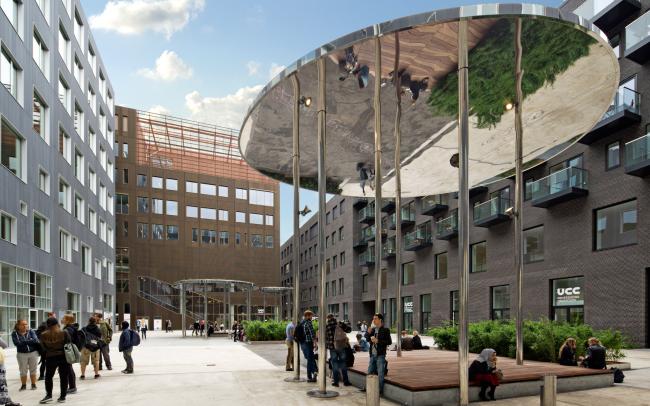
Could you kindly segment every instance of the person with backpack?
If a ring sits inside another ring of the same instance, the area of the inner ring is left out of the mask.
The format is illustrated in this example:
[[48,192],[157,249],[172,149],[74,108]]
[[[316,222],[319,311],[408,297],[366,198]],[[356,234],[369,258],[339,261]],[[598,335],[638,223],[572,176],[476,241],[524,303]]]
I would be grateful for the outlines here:
[[88,325],[81,330],[85,337],[83,348],[81,351],[81,372],[80,379],[85,380],[85,371],[89,362],[92,362],[94,370],[94,378],[96,379],[100,378],[99,369],[99,355],[102,342],[101,338],[102,336],[101,331],[97,324],[95,317],[94,316],[89,318]]
[[317,344],[316,334],[314,330],[312,322],[313,314],[312,310],[305,310],[303,319],[294,330],[294,339],[299,344],[307,362],[307,381],[312,383],[317,381],[315,375],[317,368],[314,352]]
[[136,332],[129,328],[129,324],[126,320],[121,323],[122,331],[120,338],[118,347],[119,351],[123,353],[123,356],[126,363],[126,368],[120,372],[126,374],[133,374],[134,370],[132,355],[133,347],[140,344],[140,337]]
[[61,329],[56,318],[50,317],[46,322],[47,330],[42,333],[40,337],[40,341],[45,353],[46,367],[45,380],[46,396],[40,401],[41,405],[52,401],[53,381],[54,374],[58,371],[60,382],[60,396],[57,401],[61,403],[65,402],[69,380],[68,377],[70,366],[66,358],[64,348],[66,344],[71,342],[71,338],[67,332]]
[[[63,326],[63,330],[70,336],[72,342],[78,349],[83,346],[83,339],[79,333],[79,325],[75,321],[75,316],[72,314],[65,314],[60,322]],[[67,392],[68,394],[77,392],[76,383],[76,375],[72,364],[69,368],[68,379],[68,387]]]
[[113,330],[109,322],[103,318],[103,314],[97,312],[95,316],[96,317],[101,334],[101,338],[102,344],[100,347],[99,360],[99,370],[103,370],[104,361],[108,370],[112,370],[112,365],[110,357],[110,343],[112,340]]
[[294,334],[295,326],[293,321],[289,321],[285,329],[285,335],[286,339],[285,340],[287,347],[287,355],[285,365],[285,371],[293,371],[294,365],[293,349],[294,341]]
[[38,360],[39,356],[40,344],[35,332],[28,327],[27,320],[22,319],[17,321],[11,334],[12,341],[16,348],[17,359],[20,373],[21,385],[20,391],[26,390],[27,379],[28,371],[31,379],[31,389],[34,390],[37,388],[36,383],[36,373]]
[[333,314],[328,314],[326,325],[326,347],[330,353],[330,358],[333,380],[332,385],[338,388],[340,379],[339,375],[341,375],[344,386],[351,386],[348,377],[346,359],[346,352],[345,350],[348,345],[348,338],[346,333],[351,332],[351,327],[342,322],[337,321]]

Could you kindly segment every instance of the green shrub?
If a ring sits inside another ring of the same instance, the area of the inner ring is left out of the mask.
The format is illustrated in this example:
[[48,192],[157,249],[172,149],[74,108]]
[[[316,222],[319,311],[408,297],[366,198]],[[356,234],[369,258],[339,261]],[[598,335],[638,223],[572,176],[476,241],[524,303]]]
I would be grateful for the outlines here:
[[[617,361],[624,357],[622,350],[628,346],[626,337],[619,331],[609,329],[595,332],[588,324],[575,325],[551,321],[547,319],[541,319],[537,321],[524,321],[524,355],[526,359],[550,362],[557,362],[559,349],[566,338],[571,337],[575,338],[577,342],[577,356],[584,356],[588,338],[593,336],[598,337],[607,349],[607,361]],[[516,331],[514,321],[499,321],[487,320],[469,324],[469,352],[479,353],[483,348],[494,348],[498,354],[514,358],[516,349]],[[458,327],[449,323],[429,329],[427,335],[432,336],[440,349],[449,350],[458,350]]]
[[[288,321],[276,321],[272,320],[264,321],[255,320],[251,321],[243,321],[246,337],[251,341],[278,341],[285,340],[286,337],[285,332]],[[318,332],[318,321],[314,320],[312,322],[315,332]]]

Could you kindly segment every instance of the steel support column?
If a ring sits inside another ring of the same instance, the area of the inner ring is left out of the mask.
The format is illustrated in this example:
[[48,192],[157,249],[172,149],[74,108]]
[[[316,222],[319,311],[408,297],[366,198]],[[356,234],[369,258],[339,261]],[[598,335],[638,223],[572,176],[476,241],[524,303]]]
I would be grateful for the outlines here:
[[180,283],[179,291],[180,303],[181,318],[182,330],[182,337],[186,337],[186,304],[185,291],[185,287],[183,283]]
[[402,297],[401,288],[402,282],[401,278],[402,270],[402,244],[401,221],[402,221],[401,210],[401,129],[400,129],[402,108],[401,103],[401,78],[399,74],[399,55],[400,51],[399,32],[395,32],[395,56],[393,73],[394,84],[396,92],[396,112],[394,133],[395,143],[394,163],[395,177],[395,217],[396,223],[395,244],[396,256],[395,260],[396,278],[396,295],[397,317],[396,330],[397,328],[397,356],[402,357],[401,344],[402,316]]
[[208,322],[208,301],[207,288],[207,284],[204,280],[203,285],[203,290],[204,310],[204,323],[205,337],[207,340],[208,336],[207,334]]
[[458,355],[459,377],[459,405],[464,406],[469,404],[468,359],[468,301],[469,279],[469,208],[468,161],[469,147],[468,99],[468,53],[467,44],[468,20],[462,18],[459,22],[458,37],[458,103],[459,107],[458,116],[459,184],[458,232],[459,258],[459,300],[458,343],[459,351]]
[[515,208],[514,206],[515,246],[516,292],[517,303],[515,324],[516,322],[516,361],[518,365],[523,365],[523,247],[523,221],[522,210],[523,192],[522,187],[523,183],[522,174],[523,127],[522,124],[522,104],[523,99],[522,88],[522,79],[523,73],[521,68],[522,50],[521,38],[522,26],[522,22],[521,18],[515,18],[515,99],[514,103],[515,113]]
[[374,168],[375,172],[374,179],[375,201],[375,219],[374,223],[375,231],[375,266],[376,288],[376,304],[375,309],[376,313],[381,313],[381,299],[382,295],[381,276],[382,240],[381,202],[382,198],[381,163],[382,146],[381,143],[381,45],[380,37],[374,36],[375,61],[374,100],[374,142],[375,146],[374,163]]

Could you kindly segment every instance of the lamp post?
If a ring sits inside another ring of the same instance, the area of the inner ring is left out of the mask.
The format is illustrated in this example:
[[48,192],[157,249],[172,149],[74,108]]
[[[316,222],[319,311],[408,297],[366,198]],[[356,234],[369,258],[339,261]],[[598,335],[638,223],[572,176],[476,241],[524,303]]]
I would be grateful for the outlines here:
[[400,336],[402,327],[402,299],[401,286],[402,282],[401,278],[402,268],[401,260],[402,256],[402,244],[401,223],[402,219],[401,212],[401,156],[400,152],[401,146],[401,131],[400,127],[402,110],[401,109],[401,76],[398,74],[399,70],[399,55],[400,51],[399,36],[399,31],[394,34],[395,40],[395,56],[393,73],[394,77],[394,84],[396,92],[396,111],[394,135],[395,141],[394,166],[395,166],[395,223],[396,227],[395,240],[396,259],[395,263],[396,275],[396,289],[397,321],[396,325],[397,331],[397,356],[402,357],[401,340]]
[[523,127],[522,124],[522,103],[523,99],[522,86],[522,80],[523,72],[521,68],[522,52],[521,36],[522,28],[522,23],[521,18],[515,18],[515,101],[514,105],[515,109],[515,204],[514,208],[515,242],[515,262],[517,290],[516,297],[517,297],[516,320],[516,361],[517,365],[523,365],[523,229],[522,208],[523,192],[522,187],[523,183],[522,174]]

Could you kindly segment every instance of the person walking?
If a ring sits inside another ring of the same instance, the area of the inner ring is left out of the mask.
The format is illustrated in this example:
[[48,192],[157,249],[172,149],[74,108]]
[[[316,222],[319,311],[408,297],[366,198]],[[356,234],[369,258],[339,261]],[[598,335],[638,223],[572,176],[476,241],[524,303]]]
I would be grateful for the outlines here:
[[72,342],[69,334],[61,329],[56,318],[51,317],[46,320],[47,330],[41,334],[40,341],[45,353],[46,366],[45,379],[46,396],[40,401],[41,405],[52,401],[53,381],[53,377],[57,370],[60,378],[60,395],[56,402],[62,403],[65,402],[68,384],[68,377],[70,366],[67,361],[65,356],[64,349],[65,344]]
[[100,378],[99,369],[99,355],[102,342],[102,334],[100,329],[97,324],[95,317],[94,316],[89,318],[87,326],[82,329],[85,336],[85,342],[82,350],[81,351],[81,372],[80,379],[85,380],[85,371],[88,364],[92,363],[94,370],[94,378],[96,379]]
[[30,376],[32,390],[37,389],[36,383],[37,379],[36,374],[39,356],[40,343],[34,331],[28,328],[27,320],[21,319],[16,322],[11,337],[14,345],[17,351],[17,359],[19,367],[21,383],[20,391],[26,390],[27,377],[28,371]]
[[287,353],[285,365],[285,371],[293,371],[294,367],[293,347],[294,343],[294,334],[295,326],[293,322],[290,320],[285,329],[285,340],[287,347]]
[[199,329],[200,327],[199,320],[196,320],[193,325],[193,329],[192,334],[193,336],[196,335],[198,336],[199,334]]
[[168,319],[166,322],[166,333],[172,332],[172,324],[171,320]]
[[203,320],[200,320],[199,325],[200,332],[200,336],[203,336],[205,329],[205,320],[201,319]]
[[4,363],[4,351],[8,346],[6,342],[0,337],[0,405],[11,406],[22,406],[18,403],[14,403],[11,399],[8,392],[8,387],[6,377],[6,371]]
[[141,330],[140,331],[142,339],[145,339],[146,341],[147,335],[148,327],[147,323],[145,323],[141,326]]
[[326,347],[330,353],[330,359],[333,379],[332,386],[339,387],[340,374],[343,381],[344,386],[351,386],[348,376],[346,357],[346,349],[348,346],[347,333],[351,332],[351,327],[342,322],[338,322],[333,314],[328,314],[326,326]]
[[[62,319],[63,330],[70,336],[71,342],[77,346],[77,349],[83,348],[83,340],[79,333],[79,325],[75,321],[75,316],[72,314],[65,314]],[[70,364],[68,374],[68,385],[67,394],[76,393],[76,376],[73,365]]]
[[370,361],[368,367],[367,373],[370,374],[378,375],[379,382],[380,394],[383,395],[385,369],[386,367],[386,348],[392,344],[392,340],[389,329],[384,326],[384,318],[382,313],[376,313],[373,317],[370,327],[365,334],[366,340],[370,342]]
[[110,344],[112,340],[113,330],[109,322],[103,318],[103,316],[100,312],[95,315],[98,321],[98,325],[101,333],[101,340],[102,342],[99,351],[99,370],[103,370],[103,363],[105,363],[107,370],[112,370],[112,365],[110,357]]
[[307,362],[307,374],[308,382],[316,382],[316,369],[317,369],[314,352],[317,345],[317,338],[312,324],[313,312],[310,310],[306,310],[302,321],[294,333],[298,342],[300,343],[301,349]]
[[123,321],[121,326],[122,328],[122,332],[120,338],[118,347],[119,351],[123,353],[123,356],[126,363],[126,368],[120,372],[126,374],[133,374],[134,370],[132,355],[133,347],[139,345],[140,341],[140,337],[136,332],[129,328],[129,324],[127,321]]

